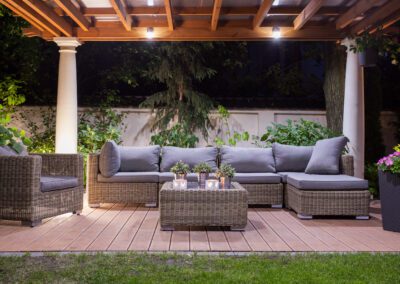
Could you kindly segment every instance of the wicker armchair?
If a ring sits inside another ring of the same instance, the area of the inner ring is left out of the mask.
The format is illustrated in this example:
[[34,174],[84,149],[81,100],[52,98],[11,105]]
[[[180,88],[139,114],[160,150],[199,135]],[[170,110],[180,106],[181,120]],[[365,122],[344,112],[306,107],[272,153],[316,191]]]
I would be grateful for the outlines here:
[[[83,156],[75,154],[35,154],[27,156],[0,156],[0,219],[13,220],[20,220],[25,225],[34,226],[41,223],[42,219],[70,212],[76,213],[80,213],[83,207]],[[64,176],[74,177],[77,181],[77,186],[68,188],[49,191],[45,192],[41,190],[41,177],[45,176],[49,177]]]

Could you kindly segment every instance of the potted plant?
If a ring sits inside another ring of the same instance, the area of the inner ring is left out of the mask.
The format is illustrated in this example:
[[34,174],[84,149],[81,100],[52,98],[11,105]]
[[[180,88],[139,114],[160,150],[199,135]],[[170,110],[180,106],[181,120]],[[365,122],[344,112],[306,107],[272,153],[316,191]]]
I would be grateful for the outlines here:
[[216,175],[219,179],[220,180],[221,188],[226,189],[232,188],[231,187],[231,181],[235,174],[235,170],[231,165],[222,163],[216,173]]
[[379,160],[377,164],[379,171],[379,183],[382,215],[383,229],[391,231],[400,232],[400,144],[394,148],[395,152]]
[[195,166],[192,171],[198,174],[198,181],[200,189],[201,188],[205,188],[205,183],[209,176],[209,174],[212,170],[211,166],[205,162],[203,162],[196,165]]
[[371,35],[367,32],[360,36],[355,39],[355,45],[350,45],[350,50],[358,54],[359,62],[360,66],[367,67],[372,67],[376,65],[378,60],[378,55],[380,47],[381,47],[382,41],[380,36]]
[[187,173],[191,172],[190,171],[190,169],[189,165],[180,160],[172,167],[171,168],[171,172],[175,173],[174,174],[175,179],[186,179]]

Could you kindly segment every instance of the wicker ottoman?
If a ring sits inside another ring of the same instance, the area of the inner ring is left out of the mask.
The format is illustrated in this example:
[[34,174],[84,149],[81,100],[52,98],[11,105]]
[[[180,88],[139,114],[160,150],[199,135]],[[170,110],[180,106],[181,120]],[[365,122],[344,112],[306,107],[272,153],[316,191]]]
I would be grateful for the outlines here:
[[188,183],[188,189],[183,190],[179,189],[173,189],[172,182],[166,182],[162,187],[159,194],[160,218],[161,230],[172,230],[177,226],[226,226],[231,228],[231,230],[244,230],[247,223],[248,193],[239,183],[232,183],[232,189],[219,190],[199,189],[197,183]]

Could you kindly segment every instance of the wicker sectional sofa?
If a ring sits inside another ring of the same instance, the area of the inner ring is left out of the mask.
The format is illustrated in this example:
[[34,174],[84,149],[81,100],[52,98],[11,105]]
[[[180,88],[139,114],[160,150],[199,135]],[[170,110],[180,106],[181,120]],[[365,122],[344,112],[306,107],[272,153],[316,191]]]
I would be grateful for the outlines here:
[[[314,147],[303,147],[280,145],[275,145],[271,148],[245,148],[224,146],[220,148],[208,147],[190,149],[186,148],[168,147],[161,148],[157,146],[141,147],[129,147],[117,146],[114,142],[113,149],[118,155],[114,158],[113,163],[119,159],[120,163],[115,165],[113,171],[104,177],[104,167],[111,163],[109,159],[102,159],[103,153],[90,155],[88,161],[88,177],[87,181],[89,197],[89,205],[93,207],[98,206],[102,203],[116,202],[129,203],[144,203],[148,206],[157,206],[159,190],[165,182],[173,180],[174,175],[170,172],[170,168],[178,161],[182,160],[191,167],[200,162],[207,162],[215,171],[221,163],[229,163],[237,170],[233,181],[238,182],[248,191],[248,205],[268,205],[275,208],[281,208],[285,206],[297,212],[299,217],[308,219],[316,215],[348,215],[367,219],[370,198],[367,181],[353,177],[353,157],[348,155],[341,156],[340,151],[337,160],[337,166],[333,168],[329,166],[327,174],[311,174],[305,173],[314,152]],[[187,178],[189,182],[197,181],[197,174],[188,174]],[[125,158],[121,155],[130,156],[130,159]],[[326,162],[333,163],[328,158]]]

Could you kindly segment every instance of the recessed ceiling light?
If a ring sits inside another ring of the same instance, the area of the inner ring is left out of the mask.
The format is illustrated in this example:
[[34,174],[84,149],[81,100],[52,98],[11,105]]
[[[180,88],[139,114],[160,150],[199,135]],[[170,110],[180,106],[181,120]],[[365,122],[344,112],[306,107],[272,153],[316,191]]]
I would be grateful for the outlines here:
[[147,33],[146,35],[148,39],[152,39],[154,35],[154,31],[153,27],[148,27],[147,29]]
[[273,27],[272,32],[272,34],[273,38],[277,39],[281,38],[281,31],[279,27]]
[[278,6],[280,1],[281,0],[275,0],[272,5],[274,6]]
[[150,6],[154,6],[154,0],[147,0],[147,5]]

